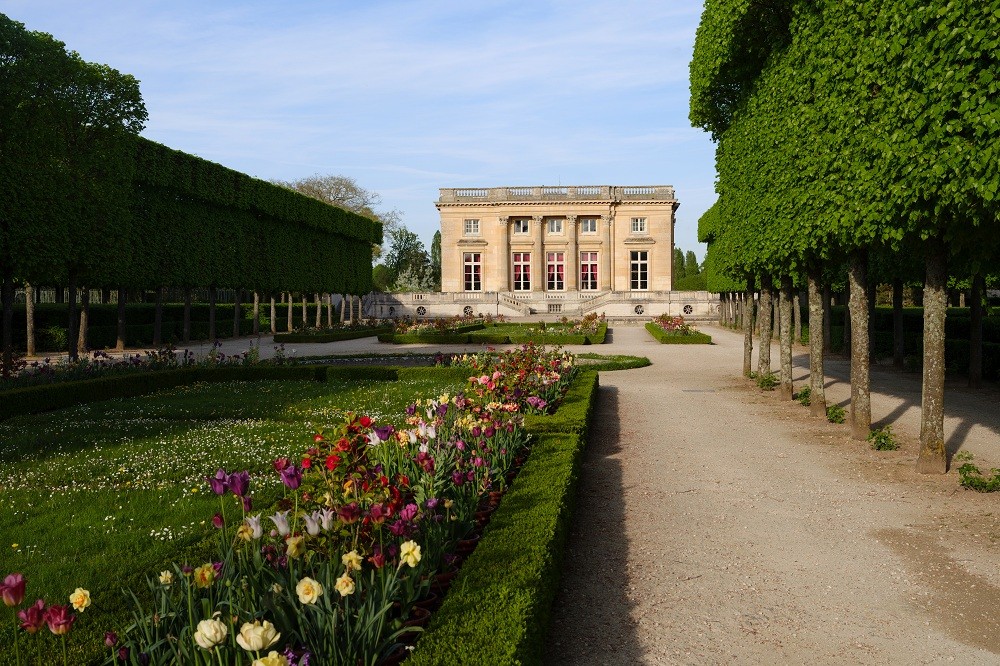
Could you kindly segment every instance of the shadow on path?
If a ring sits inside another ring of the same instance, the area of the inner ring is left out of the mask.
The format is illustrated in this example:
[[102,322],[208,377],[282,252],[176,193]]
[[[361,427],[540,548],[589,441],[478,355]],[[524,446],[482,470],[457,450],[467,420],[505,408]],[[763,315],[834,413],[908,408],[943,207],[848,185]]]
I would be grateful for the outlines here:
[[559,590],[554,601],[550,632],[551,641],[546,645],[544,664],[577,664],[642,663],[642,652],[631,616],[627,587],[628,541],[625,531],[625,513],[622,465],[618,457],[621,453],[618,388],[604,386],[599,389],[593,425],[582,465],[575,508]]

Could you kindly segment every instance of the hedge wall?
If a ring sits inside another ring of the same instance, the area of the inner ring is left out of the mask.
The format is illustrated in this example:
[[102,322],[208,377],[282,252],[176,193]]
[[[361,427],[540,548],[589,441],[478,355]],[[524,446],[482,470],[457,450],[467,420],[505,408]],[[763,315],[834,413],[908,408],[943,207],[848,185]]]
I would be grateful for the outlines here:
[[324,343],[348,340],[376,336],[383,336],[391,333],[391,328],[376,328],[378,329],[333,331],[318,333],[279,333],[274,335],[274,343]]
[[441,608],[432,616],[431,623],[406,663],[418,666],[462,664],[540,664],[554,596],[558,587],[564,550],[571,520],[582,453],[598,387],[598,374],[592,371],[581,371],[557,412],[553,416],[525,418],[525,426],[536,438],[529,458],[485,530],[481,542],[463,566]]

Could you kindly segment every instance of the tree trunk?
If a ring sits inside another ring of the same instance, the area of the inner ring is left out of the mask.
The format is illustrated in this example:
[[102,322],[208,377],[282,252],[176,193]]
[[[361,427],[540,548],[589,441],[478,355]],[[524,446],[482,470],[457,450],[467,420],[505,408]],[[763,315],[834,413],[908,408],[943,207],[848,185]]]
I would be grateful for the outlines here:
[[156,298],[154,320],[153,343],[153,347],[159,347],[163,344],[162,327],[163,317],[164,287],[159,285],[156,289]]
[[89,314],[90,296],[90,291],[89,287],[84,287],[81,291],[81,295],[80,322],[77,343],[78,352],[85,355],[88,351]]
[[75,274],[70,274],[68,290],[68,316],[67,343],[69,359],[74,362],[79,358],[77,349],[78,335],[76,280]]
[[116,349],[124,352],[126,344],[125,313],[127,297],[127,291],[125,287],[121,286],[117,289],[117,332]]
[[190,342],[191,336],[191,319],[192,297],[192,288],[186,288],[184,292],[184,305],[182,331],[183,342],[186,344]]
[[318,292],[314,294],[314,298],[316,307],[315,326],[318,329],[322,326],[322,304],[320,295]]
[[252,332],[254,336],[259,336],[260,332],[260,324],[259,320],[260,312],[260,295],[258,291],[253,291],[253,323]]
[[209,301],[209,329],[208,338],[210,343],[214,345],[217,337],[216,334],[216,311],[217,299],[216,288],[214,285],[209,287],[208,293]]
[[809,272],[808,279],[809,328],[810,380],[810,413],[815,416],[826,417],[824,353],[826,342],[824,335],[826,328],[824,320],[823,291],[819,284],[821,273],[817,268]]
[[293,301],[291,292],[288,292],[287,297],[287,332],[293,332]]
[[0,280],[0,302],[3,310],[2,323],[2,365],[2,377],[9,377],[13,371],[14,350],[13,345],[13,322],[14,288],[13,271],[11,267],[3,265]]
[[770,350],[772,335],[772,278],[766,275],[761,278],[761,290],[759,308],[760,330],[758,375],[763,376],[770,373]]
[[276,319],[277,315],[276,300],[272,292],[270,299],[270,330],[272,335],[275,335],[277,332],[277,323]]
[[327,327],[332,329],[333,325],[333,314],[332,297],[332,293],[327,293],[326,298]]
[[970,302],[970,354],[968,383],[971,388],[980,388],[982,381],[983,359],[983,298],[985,290],[985,280],[982,274],[977,273],[972,279]]
[[752,367],[753,332],[754,314],[754,277],[750,276],[747,280],[747,288],[744,298],[743,326],[744,340],[743,374],[748,377],[752,374]]
[[916,467],[918,473],[945,473],[947,469],[947,455],[945,447],[943,426],[944,408],[945,352],[945,322],[947,306],[947,251],[941,239],[932,239],[926,259],[926,272],[923,305],[923,373],[920,441],[921,445]]
[[239,338],[241,334],[241,321],[242,317],[241,298],[241,289],[237,288],[235,291],[233,314],[233,338]]
[[851,417],[852,435],[855,439],[864,440],[870,435],[871,426],[870,372],[869,307],[867,294],[868,290],[868,256],[866,251],[860,250],[853,253],[849,270],[850,297],[849,308],[851,325],[850,368],[851,398]]
[[830,286],[824,284],[822,288],[823,324],[823,353],[828,354],[832,353],[832,316],[831,303],[832,295]]
[[30,357],[36,355],[35,316],[35,302],[36,292],[34,286],[29,283],[25,283],[26,321],[26,355]]
[[60,304],[64,304],[66,299],[65,294],[64,287],[58,285],[54,287],[54,291],[55,303]]
[[782,400],[791,400],[794,392],[792,376],[792,280],[790,276],[782,276],[779,294],[779,316],[780,320],[779,333],[780,364],[779,395]]
[[341,324],[344,324],[346,320],[346,295],[341,293],[341,299],[339,316]]
[[893,365],[897,368],[902,369],[904,365],[904,357],[905,349],[903,323],[903,282],[899,277],[893,280],[892,308],[893,306]]
[[800,345],[802,340],[802,307],[801,294],[800,290],[796,290],[794,294],[793,309],[794,332],[793,339],[793,345]]
[[302,326],[304,330],[308,325],[309,320],[308,313],[308,307],[307,296],[305,292],[302,293]]

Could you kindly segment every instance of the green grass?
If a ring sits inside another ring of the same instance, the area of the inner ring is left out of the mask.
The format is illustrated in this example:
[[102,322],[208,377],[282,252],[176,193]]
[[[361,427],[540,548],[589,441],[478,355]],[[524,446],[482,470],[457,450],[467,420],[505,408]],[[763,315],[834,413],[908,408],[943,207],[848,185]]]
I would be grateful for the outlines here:
[[[209,519],[221,506],[203,478],[221,466],[229,471],[249,469],[256,509],[265,509],[281,495],[281,486],[270,465],[277,456],[301,454],[314,430],[336,422],[347,410],[368,414],[378,421],[402,424],[405,407],[414,399],[460,388],[453,373],[426,369],[425,375],[396,381],[358,382],[338,380],[315,382],[302,380],[200,383],[133,398],[91,403],[46,414],[19,416],[0,423],[0,532],[7,543],[0,543],[0,575],[20,570],[28,578],[27,602],[42,597],[50,603],[63,603],[77,586],[91,590],[94,605],[80,616],[70,636],[71,663],[86,663],[104,654],[101,637],[106,630],[122,630],[127,614],[120,588],[133,587],[212,533]],[[29,637],[33,646],[41,642],[46,651],[60,649],[52,636]],[[0,663],[14,663],[9,651],[0,649]],[[232,502],[226,511],[239,516],[239,508]]]

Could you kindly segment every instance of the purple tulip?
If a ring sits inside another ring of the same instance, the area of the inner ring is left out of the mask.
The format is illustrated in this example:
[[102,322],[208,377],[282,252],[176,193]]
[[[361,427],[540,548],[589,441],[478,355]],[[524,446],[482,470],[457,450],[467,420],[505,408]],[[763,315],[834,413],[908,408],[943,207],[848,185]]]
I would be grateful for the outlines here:
[[294,464],[290,464],[279,471],[283,483],[291,490],[295,490],[300,486],[302,479],[302,470]]
[[405,521],[409,521],[413,520],[416,516],[418,511],[418,505],[411,503],[405,506],[399,513],[399,518]]
[[248,471],[244,471],[234,473],[228,476],[227,483],[230,490],[237,496],[243,498],[247,493],[249,485],[249,475]]
[[212,519],[213,526],[217,529],[222,529],[225,525],[223,517],[220,513],[216,513]]
[[456,471],[452,473],[452,478],[453,482],[456,486],[460,486],[464,484],[465,480],[465,475],[460,471]]
[[252,509],[252,499],[249,495],[240,497],[242,504],[243,510],[246,512],[250,512]]
[[109,648],[114,648],[117,644],[119,639],[116,633],[112,631],[109,631],[104,633],[104,641],[105,645]]
[[118,651],[117,655],[119,661],[127,663],[129,659],[130,653],[130,649],[126,646],[121,646]]
[[9,607],[17,606],[21,604],[25,596],[26,580],[21,573],[12,573],[6,577],[0,585],[0,598],[2,598],[5,605]]
[[223,468],[219,468],[214,477],[205,477],[209,483],[213,492],[218,495],[224,495],[228,489],[228,483],[229,477]]
[[381,441],[387,441],[392,435],[395,431],[393,425],[387,425],[385,426],[380,426],[375,428],[374,432]]

